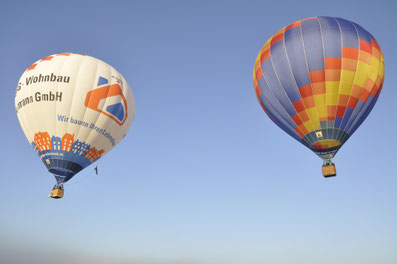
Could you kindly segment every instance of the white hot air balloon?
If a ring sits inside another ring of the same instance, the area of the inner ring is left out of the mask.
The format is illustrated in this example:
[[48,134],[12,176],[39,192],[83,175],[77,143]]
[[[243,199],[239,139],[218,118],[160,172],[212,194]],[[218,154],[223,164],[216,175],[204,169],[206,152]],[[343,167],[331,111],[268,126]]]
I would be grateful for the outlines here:
[[19,81],[15,96],[15,107],[20,124],[27,138],[49,171],[53,174],[58,182],[49,196],[60,199],[63,195],[63,184],[80,171],[101,157],[118,144],[128,131],[133,120],[135,109],[133,95],[127,82],[121,74],[111,66],[100,60],[86,55],[69,53],[62,53],[49,56],[36,62],[23,73]]

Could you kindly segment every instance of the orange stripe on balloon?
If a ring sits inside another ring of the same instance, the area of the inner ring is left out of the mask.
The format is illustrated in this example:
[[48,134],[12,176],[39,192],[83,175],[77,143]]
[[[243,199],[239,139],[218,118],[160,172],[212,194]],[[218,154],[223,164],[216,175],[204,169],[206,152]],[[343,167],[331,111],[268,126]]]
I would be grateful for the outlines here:
[[329,120],[333,120],[335,119],[336,111],[336,105],[327,105],[327,111],[328,115],[327,118]]
[[300,124],[302,125],[298,126],[299,130],[300,128],[304,134],[305,135],[309,133],[309,132],[305,126],[303,125],[305,124]]
[[299,100],[293,103],[293,105],[296,111],[299,112],[304,111],[306,109],[305,104],[304,104],[302,99]]
[[310,17],[308,18],[302,19],[301,22],[304,21],[312,19],[317,19],[317,17]]
[[339,94],[338,97],[338,106],[346,106],[350,95]]
[[[343,59],[342,68],[343,70],[356,71],[357,67],[357,60],[350,59],[346,58]],[[360,54],[360,61],[362,56]]]
[[306,85],[298,88],[298,89],[300,93],[302,98],[304,98],[308,97],[313,96],[313,93],[311,85],[309,84],[310,85]]
[[258,80],[263,76],[263,72],[262,72],[261,68],[258,68],[255,73],[256,79]]
[[321,70],[317,71],[313,71],[309,73],[311,82],[314,83],[320,82],[324,82],[325,80],[325,72],[324,70]]
[[270,49],[265,49],[267,50],[264,50],[260,57],[260,60],[262,64],[266,59],[268,59],[270,56]]
[[345,111],[346,107],[344,106],[337,106],[336,117],[341,118],[343,118]]
[[359,59],[358,58],[358,49],[347,47],[343,47],[342,50],[342,56],[343,58],[347,58],[355,60]]
[[55,56],[49,56],[41,60],[40,61],[40,62],[44,61],[48,61],[53,60],[51,59]]
[[28,71],[35,69],[36,65],[37,67],[37,62],[36,64],[32,64],[27,70]]
[[310,96],[310,97],[303,98],[304,103],[306,107],[306,109],[314,108],[315,106],[315,101],[313,97],[314,96]]
[[324,82],[320,83],[313,83],[312,86],[313,93],[314,95],[325,94],[326,92],[326,87]]
[[291,117],[297,126],[301,125],[303,122],[298,114],[295,114],[295,115]]
[[301,111],[303,112],[299,112],[298,114],[302,121],[305,122],[309,121],[310,119],[310,118],[306,112],[307,111]]
[[364,104],[367,100],[370,94],[366,89],[363,89],[362,93],[360,97],[360,100],[364,102]]
[[363,88],[355,84],[354,84],[352,88],[351,95],[355,97],[359,97]]
[[341,58],[339,57],[329,57],[325,58],[325,69],[341,69]]
[[261,89],[260,89],[259,85],[255,85],[255,91],[258,98],[259,100],[259,98],[262,93]]
[[298,22],[295,22],[289,25],[285,28],[285,31],[288,31],[289,29],[301,26],[301,21],[296,21]]
[[359,42],[359,46],[360,50],[364,51],[372,55],[372,45],[369,43],[363,40],[360,40]]
[[284,34],[285,33],[281,32],[279,33],[273,37],[270,43],[270,46],[272,46],[278,42],[284,39]]
[[358,98],[354,96],[350,96],[349,99],[348,104],[347,106],[352,109],[354,109],[356,107],[358,100]]
[[338,82],[340,81],[341,71],[340,69],[326,69],[325,72],[325,82]]

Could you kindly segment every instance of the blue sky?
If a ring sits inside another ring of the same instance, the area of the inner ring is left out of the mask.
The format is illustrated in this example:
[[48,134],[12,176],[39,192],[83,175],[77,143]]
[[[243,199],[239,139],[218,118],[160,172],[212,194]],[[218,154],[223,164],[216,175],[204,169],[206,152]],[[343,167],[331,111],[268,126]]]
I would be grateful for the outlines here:
[[[2,151],[0,157],[2,168],[2,180],[0,186],[0,263],[47,263],[56,259],[58,263],[187,264],[256,264],[263,263],[286,264],[377,263],[388,264],[397,263],[397,243],[396,140],[397,120],[395,107],[396,89],[395,14],[397,4],[392,1],[76,1],[4,1],[0,3],[1,65],[4,95],[0,98]],[[341,17],[358,23],[375,36],[385,55],[386,75],[382,92],[371,114],[334,158],[339,176],[325,180],[321,174],[322,161],[313,153],[280,130],[265,114],[258,103],[253,89],[252,72],[256,56],[266,40],[282,27],[302,18],[322,15]],[[99,176],[95,175],[92,165],[66,183],[65,198],[58,200],[48,199],[47,195],[55,182],[25,138],[15,114],[14,95],[18,80],[23,71],[34,62],[49,55],[64,52],[82,53],[101,59],[116,68],[129,82],[135,97],[136,115],[129,133],[117,147],[99,161]]]

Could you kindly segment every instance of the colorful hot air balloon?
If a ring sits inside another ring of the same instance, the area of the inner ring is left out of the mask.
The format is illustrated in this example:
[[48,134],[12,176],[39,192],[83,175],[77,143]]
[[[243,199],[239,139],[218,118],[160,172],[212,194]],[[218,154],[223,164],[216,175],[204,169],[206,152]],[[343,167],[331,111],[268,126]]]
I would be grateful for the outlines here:
[[325,17],[312,17],[291,24],[283,28],[267,41],[257,56],[253,76],[256,95],[262,107],[270,118],[282,129],[294,138],[309,148],[324,160],[323,171],[324,176],[336,176],[336,170],[331,160],[341,147],[367,117],[376,102],[382,87],[384,76],[384,59],[381,49],[373,36],[359,25],[341,18]]
[[15,97],[15,105],[18,118],[25,135],[49,171],[54,174],[57,184],[50,196],[60,199],[63,195],[63,184],[69,180],[80,171],[104,155],[120,142],[127,132],[133,120],[135,109],[133,95],[127,82],[119,72],[109,65],[102,61],[92,57],[79,54],[64,53],[49,56],[31,65],[22,75],[19,81]]

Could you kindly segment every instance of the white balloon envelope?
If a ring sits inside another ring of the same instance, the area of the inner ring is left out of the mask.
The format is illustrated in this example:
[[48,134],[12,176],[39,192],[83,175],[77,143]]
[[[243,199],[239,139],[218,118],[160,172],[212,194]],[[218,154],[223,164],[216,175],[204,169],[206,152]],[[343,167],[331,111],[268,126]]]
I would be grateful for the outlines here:
[[121,74],[111,66],[100,60],[86,55],[69,53],[62,53],[49,56],[36,62],[23,73],[19,81],[15,96],[15,105],[18,118],[25,135],[49,171],[54,174],[59,184],[66,182],[83,169],[104,155],[120,142],[127,132],[133,120],[135,109],[133,94],[127,82]]

